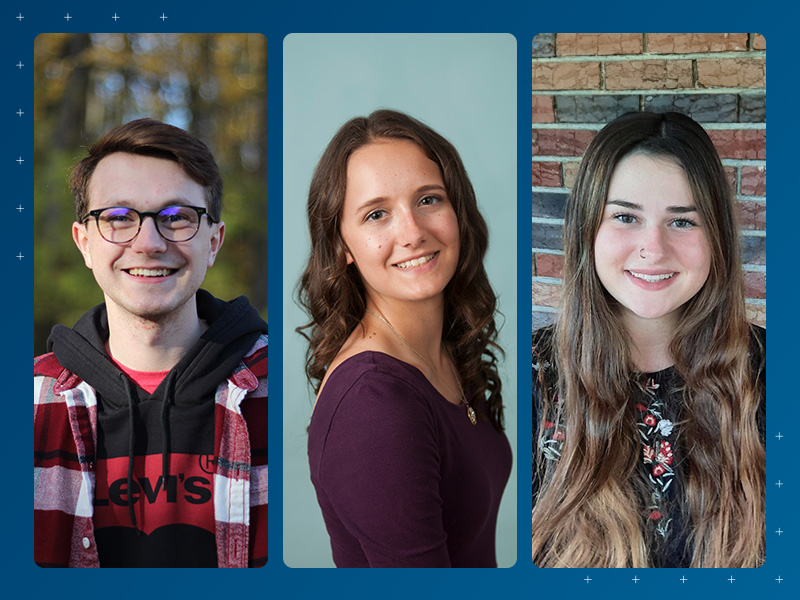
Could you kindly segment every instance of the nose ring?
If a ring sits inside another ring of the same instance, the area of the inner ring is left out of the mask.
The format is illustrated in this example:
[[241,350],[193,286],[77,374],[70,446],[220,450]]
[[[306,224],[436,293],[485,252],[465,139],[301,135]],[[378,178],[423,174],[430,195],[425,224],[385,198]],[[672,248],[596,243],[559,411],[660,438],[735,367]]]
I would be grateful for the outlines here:
[[646,257],[644,255],[645,249],[643,248],[642,247],[639,254],[640,258],[645,259]]

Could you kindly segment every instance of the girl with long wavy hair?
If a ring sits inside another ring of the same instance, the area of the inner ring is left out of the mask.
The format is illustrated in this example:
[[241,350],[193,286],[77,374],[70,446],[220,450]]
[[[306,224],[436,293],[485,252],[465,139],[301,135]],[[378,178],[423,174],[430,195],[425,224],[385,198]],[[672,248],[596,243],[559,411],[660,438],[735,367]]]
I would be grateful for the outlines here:
[[541,567],[757,567],[765,557],[765,330],[747,324],[734,202],[730,186],[714,146],[701,126],[682,114],[631,113],[606,125],[589,145],[567,203],[564,230],[564,283],[561,309],[556,324],[533,334],[534,461],[532,532],[533,562]]
[[450,143],[427,126],[400,112],[382,110],[348,121],[330,141],[313,175],[307,205],[312,250],[300,282],[299,297],[311,320],[298,330],[310,341],[305,371],[318,396],[309,428],[308,450],[312,479],[331,540],[334,562],[340,567],[495,567],[495,529],[499,503],[511,468],[511,452],[503,431],[503,411],[497,365],[496,298],[482,265],[489,234],[459,154]]

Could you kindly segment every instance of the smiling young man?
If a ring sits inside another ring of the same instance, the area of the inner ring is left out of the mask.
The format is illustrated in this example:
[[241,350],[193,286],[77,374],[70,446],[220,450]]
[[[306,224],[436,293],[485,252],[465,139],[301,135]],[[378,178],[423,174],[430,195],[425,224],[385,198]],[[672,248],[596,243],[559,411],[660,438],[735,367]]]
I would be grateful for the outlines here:
[[226,227],[221,220],[222,178],[207,145],[183,130],[151,119],[140,119],[109,131],[74,169],[71,180],[77,216],[71,236],[104,294],[105,302],[86,313],[72,329],[57,324],[47,342],[50,353],[35,359],[34,543],[35,561],[42,567],[240,567],[264,565],[267,555],[267,326],[244,296],[225,303],[200,288],[224,241]]

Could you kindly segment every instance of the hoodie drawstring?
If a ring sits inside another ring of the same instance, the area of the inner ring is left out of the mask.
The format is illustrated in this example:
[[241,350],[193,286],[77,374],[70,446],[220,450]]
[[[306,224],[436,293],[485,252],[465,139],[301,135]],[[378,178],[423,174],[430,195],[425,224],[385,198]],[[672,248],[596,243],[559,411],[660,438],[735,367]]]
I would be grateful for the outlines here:
[[133,498],[133,472],[135,453],[135,422],[134,405],[135,391],[133,388],[132,383],[124,373],[120,371],[119,375],[123,382],[125,387],[128,404],[129,437],[128,460],[127,486],[128,494],[127,493],[129,511],[131,522],[138,536],[142,535],[142,531],[138,527],[135,512]]
[[162,488],[166,490],[169,474],[170,433],[169,422],[168,423],[170,402],[174,395],[175,381],[178,375],[177,369],[173,369],[168,373],[162,404],[161,418],[162,436]]

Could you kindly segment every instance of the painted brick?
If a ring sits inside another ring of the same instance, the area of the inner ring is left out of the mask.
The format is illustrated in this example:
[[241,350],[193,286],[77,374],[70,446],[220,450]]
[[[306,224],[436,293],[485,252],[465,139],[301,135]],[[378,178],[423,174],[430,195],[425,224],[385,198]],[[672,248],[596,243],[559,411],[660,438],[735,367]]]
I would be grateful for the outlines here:
[[562,183],[561,168],[561,163],[555,162],[532,162],[532,186],[555,187],[561,187]]
[[641,61],[631,61],[609,62],[605,64],[605,83],[606,89],[613,90],[638,89],[666,89],[689,88],[693,87],[692,70],[692,62],[688,60],[645,60]]
[[567,130],[533,129],[532,134],[532,156],[581,156],[596,132],[585,130]]
[[532,325],[534,331],[551,324],[555,321],[556,314],[551,312],[532,311]]
[[741,247],[743,264],[766,265],[766,237],[758,236],[741,236]]
[[760,196],[766,196],[766,167],[743,166],[741,172],[741,194],[745,195]]
[[554,103],[552,96],[542,95],[532,95],[532,123],[551,123],[555,122]]
[[667,94],[663,95],[649,95],[645,97],[645,110],[659,112],[673,111],[688,115],[698,122],[735,122],[737,114],[737,97],[733,94]]
[[707,132],[715,145],[721,158],[766,160],[766,130],[712,130]]
[[766,42],[764,36],[756,33],[753,39],[753,50],[766,50]]
[[563,274],[564,258],[562,255],[548,254],[543,254],[539,253],[535,255],[536,276],[561,278]]
[[748,33],[647,33],[648,52],[655,54],[674,54],[737,51],[743,51],[747,50]]
[[578,56],[583,55],[587,56],[606,55],[641,54],[643,47],[643,37],[641,33],[562,33],[557,35],[557,56]]
[[596,96],[556,96],[555,101],[556,113],[558,122],[567,123],[606,123],[626,113],[639,110],[639,97],[635,95],[598,95]]
[[534,192],[532,195],[532,217],[557,218],[563,218],[565,209],[566,193],[546,192]]
[[766,87],[766,66],[764,58],[742,58],[740,59],[700,59],[696,60],[698,79],[698,83],[701,87],[712,88],[717,87],[746,88],[761,88]]
[[739,122],[751,122],[766,123],[766,93],[744,93],[739,95],[739,114],[738,118]]
[[559,285],[539,282],[532,282],[532,305],[554,307],[558,306],[561,294],[561,286]]
[[600,89],[600,64],[596,62],[564,63],[543,63],[535,62],[532,67],[532,90],[573,90]]
[[563,226],[556,225],[536,223],[532,225],[532,248],[538,248],[552,250],[563,250]]
[[748,304],[746,307],[746,312],[748,321],[766,328],[766,306],[762,305],[752,305]]
[[555,57],[555,45],[556,33],[540,33],[533,37],[532,44],[532,58]]
[[739,224],[742,229],[749,230],[766,230],[766,203],[762,202],[756,202],[744,201],[738,203],[738,212]]
[[580,164],[580,162],[567,162],[563,164],[563,171],[564,187],[570,189],[574,186],[577,176]]
[[766,273],[760,272],[754,272],[746,271],[744,275],[746,296],[747,298],[764,299],[766,298]]

